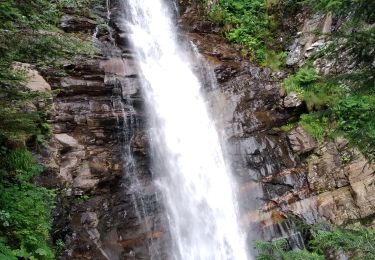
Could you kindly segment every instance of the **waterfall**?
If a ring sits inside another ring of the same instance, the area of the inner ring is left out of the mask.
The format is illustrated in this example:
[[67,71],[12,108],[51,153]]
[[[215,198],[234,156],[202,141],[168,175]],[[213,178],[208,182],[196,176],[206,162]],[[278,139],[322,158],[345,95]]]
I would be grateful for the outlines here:
[[129,39],[135,50],[144,94],[149,113],[151,145],[153,150],[153,173],[161,190],[167,214],[172,242],[171,255],[173,259],[184,259],[188,260],[201,259],[232,259],[237,260],[248,259],[244,236],[240,230],[237,218],[237,208],[233,182],[223,157],[223,152],[214,123],[210,118],[202,93],[202,84],[194,73],[189,60],[189,53],[184,51],[177,37],[177,31],[173,23],[171,9],[161,0],[126,0],[123,7],[126,14],[125,22],[129,32]]

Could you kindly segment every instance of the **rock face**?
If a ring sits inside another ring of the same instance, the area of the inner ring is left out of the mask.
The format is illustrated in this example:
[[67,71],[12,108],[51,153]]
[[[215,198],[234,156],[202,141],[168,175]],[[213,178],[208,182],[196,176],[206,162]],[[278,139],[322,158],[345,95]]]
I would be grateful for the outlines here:
[[[62,239],[65,243],[65,249],[60,259],[152,259],[169,259],[168,251],[169,237],[160,196],[152,181],[147,123],[136,67],[126,36],[126,30],[119,19],[120,1],[110,1],[109,12],[110,29],[98,28],[96,42],[102,54],[92,58],[78,58],[65,64],[66,76],[46,75],[53,90],[60,90],[54,101],[54,134],[44,153],[46,171],[39,181],[45,185],[59,189],[55,218],[54,239]],[[287,218],[291,214],[309,224],[324,221],[339,225],[352,220],[358,221],[371,216],[375,213],[375,181],[372,168],[359,152],[348,148],[344,140],[319,143],[299,126],[287,133],[273,129],[298,118],[300,102],[293,96],[285,97],[279,85],[285,74],[260,67],[242,58],[238,49],[216,33],[218,29],[204,18],[194,6],[186,9],[180,18],[180,26],[206,59],[196,61],[196,72],[200,77],[216,76],[218,87],[205,86],[207,97],[223,138],[228,145],[232,171],[239,183],[239,195],[242,226],[248,234],[248,245],[255,239],[269,240],[281,237],[287,238],[291,247],[304,248],[303,237],[296,229],[292,220]],[[70,14],[61,21],[65,32],[93,30],[92,22],[76,14]],[[316,41],[298,36],[299,52],[289,54],[290,65],[296,63]],[[306,31],[322,23],[318,22],[309,25]],[[107,10],[100,10],[100,14],[106,19]],[[206,68],[207,64],[212,68],[212,73]]]
[[[373,205],[374,181],[374,167],[357,151],[349,148],[345,140],[329,141],[320,144],[301,127],[294,128],[289,133],[277,132],[273,128],[294,120],[298,115],[301,102],[296,95],[291,94],[285,97],[280,84],[284,73],[274,73],[270,70],[261,68],[242,59],[238,51],[215,33],[218,29],[212,24],[201,21],[203,16],[198,9],[187,9],[181,19],[181,27],[189,32],[189,36],[196,45],[214,71],[219,84],[217,89],[208,90],[212,108],[216,113],[219,129],[223,129],[223,135],[229,144],[228,150],[232,158],[232,169],[240,184],[240,196],[241,220],[248,233],[249,245],[252,239],[270,240],[281,237],[287,238],[291,247],[304,248],[304,240],[288,216],[293,215],[308,224],[323,222],[339,225],[352,221],[361,221],[372,216],[375,212]],[[324,36],[317,38],[309,32],[318,29],[327,34],[331,29],[332,17],[329,15],[306,20],[302,32],[297,34],[296,39],[288,59],[289,66],[300,63],[322,44]]]
[[[287,58],[286,65],[302,65],[304,60],[313,54],[317,50],[324,45],[326,35],[331,32],[332,22],[332,14],[328,13],[330,14],[324,15],[314,15],[310,18],[305,20],[301,31],[298,32],[296,37],[290,49],[291,49]],[[316,36],[319,35],[315,32],[321,32],[320,36]]]
[[[58,95],[54,98],[53,135],[43,154],[46,167],[45,173],[37,181],[43,184],[58,189],[58,193],[53,236],[54,240],[61,239],[66,244],[60,259],[150,259],[152,255],[158,259],[167,259],[163,245],[168,238],[164,228],[164,219],[161,213],[163,209],[157,199],[157,190],[152,184],[148,160],[149,154],[145,129],[142,100],[134,62],[131,53],[126,45],[126,34],[121,31],[109,31],[102,29],[97,34],[95,41],[102,53],[96,57],[86,58],[78,57],[74,60],[66,62],[63,77],[47,72],[46,76],[53,90],[58,90]],[[60,26],[67,32],[89,33],[96,28],[95,21],[74,13],[64,16]],[[118,17],[117,13],[119,1],[111,1],[110,10],[112,14],[107,23],[115,23]],[[98,9],[98,15],[107,14],[107,10]],[[116,32],[116,38],[111,36]]]
[[288,133],[288,138],[292,151],[298,154],[304,154],[311,151],[315,149],[318,145],[317,141],[312,138],[301,126],[299,126]]

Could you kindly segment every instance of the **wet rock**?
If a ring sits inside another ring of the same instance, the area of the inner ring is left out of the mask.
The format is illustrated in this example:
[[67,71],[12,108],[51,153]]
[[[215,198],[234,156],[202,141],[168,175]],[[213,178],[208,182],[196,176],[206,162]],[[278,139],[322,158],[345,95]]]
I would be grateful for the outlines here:
[[[359,151],[355,150],[352,151],[354,159],[348,162],[342,160],[342,156],[340,152],[342,149],[346,149],[344,145],[346,141],[328,142],[318,149],[315,154],[308,158],[309,170],[308,175],[309,185],[312,191],[319,194],[308,199],[316,201],[316,208],[320,215],[335,225],[342,225],[352,220],[361,219],[373,214],[373,210],[375,207],[375,179],[373,167],[363,156]],[[304,203],[303,199],[300,203]]]
[[60,27],[65,31],[67,32],[90,31],[94,30],[96,26],[96,21],[93,20],[85,17],[81,17],[76,15],[64,15],[61,19],[60,23]]
[[87,80],[82,78],[70,77],[65,77],[61,80],[60,84],[61,88],[61,92],[59,94],[60,96],[67,95],[78,95],[82,94],[101,95],[105,95],[112,92],[112,87],[110,87],[104,84],[104,78],[101,80]]
[[149,150],[148,148],[149,144],[148,136],[145,134],[140,133],[135,136],[132,146],[133,148],[133,152],[138,153],[144,155],[144,156],[148,154]]
[[81,224],[88,228],[96,228],[98,225],[99,224],[99,220],[97,214],[94,212],[86,212],[81,215]]
[[104,71],[107,75],[115,75],[125,77],[130,77],[134,76],[138,74],[137,71],[134,61],[130,59],[116,58],[111,58],[101,63],[100,66]]
[[311,151],[316,148],[318,144],[316,140],[312,137],[300,126],[299,126],[288,133],[288,137],[292,150],[298,154],[303,154]]

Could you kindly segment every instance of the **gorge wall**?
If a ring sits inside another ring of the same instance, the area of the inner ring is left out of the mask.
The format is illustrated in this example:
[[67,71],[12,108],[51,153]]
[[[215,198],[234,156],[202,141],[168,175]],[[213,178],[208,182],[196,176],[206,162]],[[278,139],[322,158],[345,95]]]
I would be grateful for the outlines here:
[[[61,26],[64,30],[92,34],[101,54],[91,60],[79,57],[63,65],[66,75],[60,76],[46,72],[44,77],[58,93],[54,100],[53,136],[43,154],[43,159],[47,169],[37,181],[46,186],[60,189],[56,207],[53,239],[63,239],[65,246],[60,259],[168,259],[168,248],[169,238],[159,192],[152,182],[151,160],[148,146],[147,119],[133,55],[127,40],[127,33],[121,21],[120,0],[112,0],[95,11],[105,20],[107,26],[99,25],[78,13],[68,12],[63,18]],[[197,6],[191,5],[184,9],[178,20],[181,30],[197,47],[207,63],[197,61],[196,68],[198,72],[206,64],[212,67],[218,82],[218,87],[214,89],[206,87],[207,97],[223,138],[227,141],[232,170],[239,183],[242,228],[248,233],[248,244],[252,247],[253,239],[270,240],[282,237],[287,238],[292,248],[303,248],[305,239],[295,224],[295,219],[311,224],[324,221],[338,225],[350,222],[372,223],[375,210],[375,180],[372,167],[358,151],[349,147],[344,139],[333,141],[318,142],[299,126],[287,133],[277,127],[296,120],[305,107],[294,96],[286,95],[281,83],[287,74],[261,67],[244,59],[237,46],[230,44],[219,34],[215,25],[205,19]],[[321,39],[307,38],[296,30],[294,47],[289,55],[295,59],[294,63],[302,62],[305,53]],[[310,30],[311,24],[322,30],[328,30],[330,18],[302,17],[298,30]]]

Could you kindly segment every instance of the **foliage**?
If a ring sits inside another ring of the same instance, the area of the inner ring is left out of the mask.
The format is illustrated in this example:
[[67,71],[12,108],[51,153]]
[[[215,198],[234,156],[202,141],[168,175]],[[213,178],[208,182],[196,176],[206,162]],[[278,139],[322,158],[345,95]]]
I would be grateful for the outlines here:
[[287,240],[282,239],[271,242],[262,242],[258,241],[255,245],[258,250],[259,254],[257,257],[258,260],[272,260],[276,259],[285,260],[324,260],[327,252],[344,252],[351,259],[375,259],[375,232],[372,228],[350,229],[344,229],[336,228],[329,231],[318,231],[314,239],[310,243],[310,251],[304,250],[291,250],[287,244]]
[[295,122],[291,123],[288,123],[279,127],[272,128],[274,129],[272,130],[278,131],[289,132],[297,126],[297,123]]
[[365,21],[371,23],[375,21],[375,14],[373,11],[375,8],[375,2],[372,0],[305,0],[301,2],[313,7],[318,11],[328,12],[332,12],[338,15],[348,16],[348,11],[352,12],[351,13],[352,21]]
[[283,260],[324,260],[325,258],[321,255],[314,252],[309,252],[306,250],[288,250],[287,240],[283,239],[281,239],[271,242],[264,242],[258,241],[254,244],[258,250],[259,254],[257,256],[257,260],[276,260],[274,259]]
[[[5,0],[0,2],[0,83],[13,84],[23,79],[22,76],[12,70],[11,65],[16,61],[30,63],[40,66],[57,66],[58,62],[63,59],[72,57],[74,55],[79,54],[91,56],[98,52],[89,39],[85,39],[82,35],[72,34],[67,34],[60,31],[55,27],[57,24],[61,15],[61,10],[67,6],[69,1],[56,1],[39,0],[33,1]],[[98,1],[91,0],[83,1],[70,1],[75,3],[81,7],[84,3],[88,3],[92,4]]]
[[49,231],[52,223],[50,214],[53,197],[51,192],[43,188],[39,188],[27,183],[23,183],[20,185],[14,185],[7,187],[2,186],[0,196],[0,208],[9,214],[8,222],[2,224],[0,235],[7,238],[8,243],[17,246],[13,251],[15,255],[28,259],[32,256],[36,259],[53,259],[53,252],[48,244],[49,236]]
[[41,29],[39,28],[50,29],[58,23],[64,8],[72,8],[81,13],[91,14],[89,10],[100,4],[101,0],[55,0],[51,1],[47,0],[35,0],[31,1],[21,0],[4,0],[0,2],[0,29],[7,29],[9,30],[26,28]]
[[5,154],[3,158],[0,162],[0,168],[6,171],[9,176],[10,177],[17,180],[21,182],[26,181],[30,181],[32,177],[40,173],[42,170],[41,166],[35,163],[32,154],[28,151],[24,149],[17,149],[11,150]]
[[[11,260],[17,260],[17,258],[11,249],[6,245],[6,241],[4,237],[0,236],[0,259]],[[1,217],[0,219],[1,221]]]
[[353,229],[335,229],[331,231],[323,231],[319,232],[317,236],[311,243],[311,244],[315,251],[321,254],[329,250],[334,250],[338,251],[342,250],[348,255],[350,259],[375,259],[375,230],[371,228],[362,228],[357,230]]
[[243,45],[243,53],[248,55],[253,59],[265,66],[269,66],[276,70],[282,63],[285,58],[285,53],[279,53],[270,47],[275,47],[274,40],[272,36],[272,31],[275,27],[275,23],[273,18],[268,12],[268,11],[273,2],[265,0],[255,0],[251,1],[245,0],[219,0],[212,8],[209,14],[211,20],[222,26],[226,36],[230,41]]
[[55,32],[45,33],[29,31],[0,31],[0,55],[2,59],[0,63],[0,83],[13,83],[22,80],[22,76],[13,71],[11,66],[14,61],[29,63],[32,63],[40,67],[49,66],[57,66],[60,61],[65,58],[69,58],[77,54],[92,56],[97,53],[97,49],[88,41],[81,36],[71,34],[68,36],[63,33]]
[[0,2],[0,29],[6,29],[11,30],[17,28],[48,28],[52,23],[52,25],[57,23],[59,14],[55,4],[49,2],[51,1],[43,0],[26,1],[22,0],[4,0]]
[[2,100],[0,107],[0,119],[2,123],[0,126],[0,136],[7,141],[14,143],[24,143],[33,136],[38,140],[43,140],[43,136],[48,136],[50,132],[50,127],[46,122],[48,105],[43,109],[37,109],[34,104],[39,100],[45,100],[49,95],[37,92],[25,91],[17,87],[11,87],[0,90],[0,96]]
[[102,1],[100,0],[59,0],[58,2],[58,6],[61,8],[71,8],[82,14],[83,13],[90,14],[92,9],[97,6],[101,6],[100,5]]
[[284,86],[287,92],[296,92],[306,104],[311,113],[302,115],[300,119],[300,123],[311,135],[320,140],[327,136],[334,137],[340,135],[348,138],[351,144],[356,146],[370,159],[374,159],[375,149],[375,120],[373,116],[375,109],[375,96],[370,92],[364,90],[351,84],[350,87],[341,84],[335,79],[331,78],[327,79],[319,77],[314,69],[309,67],[303,67],[297,73],[286,78],[284,82]]
[[65,60],[77,55],[93,56],[97,52],[90,40],[84,35],[62,32],[56,27],[65,8],[74,8],[81,12],[87,12],[93,17],[89,11],[93,6],[98,4],[100,0],[49,0],[1,0],[0,5],[0,154],[0,259],[55,259],[54,252],[50,239],[50,231],[52,223],[51,211],[53,206],[54,195],[52,191],[32,185],[33,177],[42,172],[42,167],[36,163],[29,149],[35,148],[31,145],[41,143],[50,133],[50,127],[47,123],[48,116],[50,93],[43,94],[26,90],[22,86],[27,80],[27,73],[13,67],[15,62],[31,63],[39,69],[44,68],[58,68]]
[[286,90],[288,93],[292,92],[296,92],[302,96],[303,94],[304,88],[305,88],[316,82],[316,81],[319,77],[315,69],[310,67],[302,67],[296,74],[288,76],[284,81],[284,86]]
[[4,151],[0,160],[0,246],[0,252],[11,259],[15,256],[27,259],[53,259],[53,252],[48,243],[49,239],[49,231],[52,223],[51,212],[53,201],[53,192],[46,189],[37,187],[30,183],[31,178],[42,171],[42,167],[35,162],[31,153],[25,149],[9,149]]
[[309,110],[314,110],[321,109],[334,104],[342,97],[346,94],[347,90],[345,86],[336,82],[329,82],[321,79],[317,73],[315,69],[309,66],[306,66],[298,70],[296,74],[288,76],[284,81],[284,87],[288,93],[292,92],[296,92],[299,96],[306,104]]
[[374,159],[375,153],[375,120],[374,116],[375,112],[375,96],[371,95],[353,95],[345,98],[346,99],[341,100],[332,108],[333,116],[336,122],[336,132],[348,138],[352,144],[360,148],[362,152],[372,159]]
[[310,134],[315,138],[318,140],[323,140],[323,139],[327,134],[326,128],[327,130],[329,123],[329,118],[322,115],[322,113],[316,112],[314,113],[305,114],[301,115],[300,122],[301,126]]

